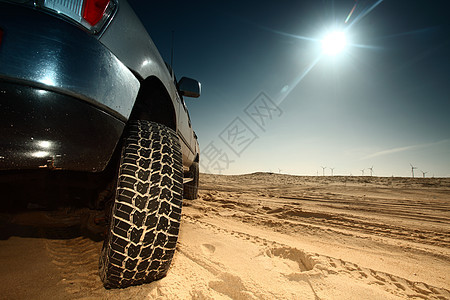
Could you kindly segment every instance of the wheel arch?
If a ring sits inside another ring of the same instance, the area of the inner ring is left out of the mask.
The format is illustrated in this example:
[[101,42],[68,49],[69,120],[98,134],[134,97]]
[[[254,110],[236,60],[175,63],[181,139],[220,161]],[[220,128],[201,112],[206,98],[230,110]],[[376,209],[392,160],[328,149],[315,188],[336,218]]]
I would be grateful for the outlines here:
[[162,124],[176,131],[177,129],[177,116],[173,101],[161,80],[155,76],[151,76],[142,81],[141,80],[141,85],[129,119],[132,120],[146,120]]

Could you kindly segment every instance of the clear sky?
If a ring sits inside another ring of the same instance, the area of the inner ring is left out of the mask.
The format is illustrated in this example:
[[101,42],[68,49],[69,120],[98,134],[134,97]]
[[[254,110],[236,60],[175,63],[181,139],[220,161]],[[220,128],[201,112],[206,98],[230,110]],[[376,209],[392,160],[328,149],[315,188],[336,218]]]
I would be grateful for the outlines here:
[[[174,30],[174,68],[178,78],[186,75],[202,82],[202,96],[197,99],[186,98],[193,126],[199,138],[201,152],[201,171],[212,173],[233,174],[267,171],[304,175],[321,175],[325,166],[325,174],[346,175],[370,175],[370,166],[376,176],[411,176],[411,164],[416,165],[415,177],[423,177],[422,170],[429,177],[450,176],[450,2],[445,0],[381,1],[328,0],[288,1],[151,1],[130,0],[166,61],[170,61],[171,35]],[[338,29],[345,32],[348,44],[342,53],[332,57],[323,54],[321,41],[328,31]],[[347,23],[345,22],[355,4],[355,8]]]

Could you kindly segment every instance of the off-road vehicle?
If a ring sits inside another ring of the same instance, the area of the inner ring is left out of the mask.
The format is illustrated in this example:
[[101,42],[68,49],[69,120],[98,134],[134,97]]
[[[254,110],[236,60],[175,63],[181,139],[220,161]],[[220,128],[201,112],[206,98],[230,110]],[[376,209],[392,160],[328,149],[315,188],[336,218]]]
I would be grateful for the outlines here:
[[[165,276],[175,251],[180,222],[183,195],[189,199],[197,198],[199,149],[196,135],[192,129],[184,97],[199,97],[201,85],[195,80],[183,77],[177,82],[170,66],[166,65],[144,27],[127,2],[123,0],[0,0],[0,170],[3,178],[21,178],[26,173],[56,180],[75,174],[80,178],[90,178],[86,184],[94,185],[97,196],[87,202],[91,209],[105,209],[109,225],[100,258],[100,276],[106,288],[125,287],[152,281]],[[14,202],[15,197],[7,197]]]

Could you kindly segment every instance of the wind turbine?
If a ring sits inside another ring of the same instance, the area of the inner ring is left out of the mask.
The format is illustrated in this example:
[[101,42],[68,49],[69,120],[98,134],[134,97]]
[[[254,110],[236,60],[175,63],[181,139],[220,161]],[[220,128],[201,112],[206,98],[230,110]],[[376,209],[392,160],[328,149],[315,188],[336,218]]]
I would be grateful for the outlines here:
[[416,169],[418,168],[414,166],[410,163],[412,174],[412,178],[414,178],[414,169]]
[[422,174],[423,174],[423,178],[427,177],[424,175],[427,175],[425,174],[429,172],[426,172],[425,172],[421,170]]
[[362,176],[364,176],[364,173],[365,169],[361,169],[360,171],[362,172]]
[[331,172],[331,176],[333,176],[333,172],[335,168],[330,168]]
[[323,170],[323,175],[324,177],[324,172],[326,168],[326,167],[321,166],[321,167]]
[[282,170],[279,168],[278,167],[279,173],[280,175]]
[[370,171],[370,176],[374,175],[373,174],[373,166],[367,169],[371,170]]

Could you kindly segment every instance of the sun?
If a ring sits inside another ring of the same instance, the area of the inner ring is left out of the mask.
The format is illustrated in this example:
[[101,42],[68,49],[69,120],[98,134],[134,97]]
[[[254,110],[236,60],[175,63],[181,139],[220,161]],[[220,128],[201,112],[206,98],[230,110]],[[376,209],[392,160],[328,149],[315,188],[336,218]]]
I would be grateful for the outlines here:
[[323,53],[328,54],[326,55],[334,56],[341,52],[345,49],[346,45],[346,40],[345,33],[341,31],[334,31],[325,36],[322,41],[322,47]]

